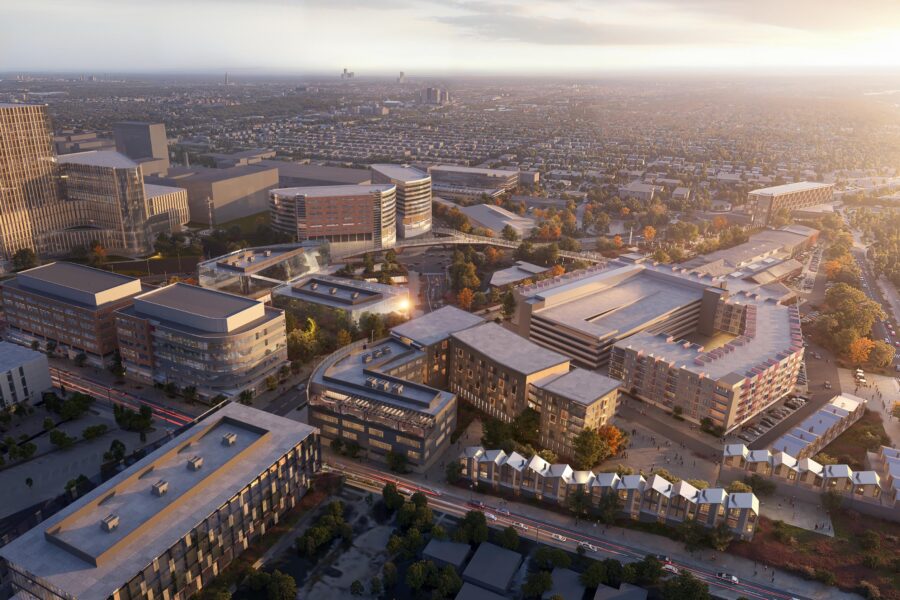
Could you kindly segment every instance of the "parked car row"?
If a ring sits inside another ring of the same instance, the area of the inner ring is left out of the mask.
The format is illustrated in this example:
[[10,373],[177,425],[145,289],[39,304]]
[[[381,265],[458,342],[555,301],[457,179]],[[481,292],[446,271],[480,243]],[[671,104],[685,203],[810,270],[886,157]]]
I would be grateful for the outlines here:
[[786,400],[781,406],[776,406],[769,409],[763,413],[752,423],[745,425],[737,436],[741,440],[747,443],[751,443],[769,430],[806,403],[808,399],[799,395],[795,395]]

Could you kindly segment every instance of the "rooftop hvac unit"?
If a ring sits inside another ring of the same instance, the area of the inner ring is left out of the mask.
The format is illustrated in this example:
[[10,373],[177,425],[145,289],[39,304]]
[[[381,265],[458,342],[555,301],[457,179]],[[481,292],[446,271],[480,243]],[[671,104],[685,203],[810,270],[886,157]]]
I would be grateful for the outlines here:
[[152,492],[154,496],[160,497],[166,494],[168,490],[168,482],[162,479],[153,484],[152,488]]
[[264,252],[264,256],[269,257],[272,255],[272,251],[271,250],[267,250],[265,251]]
[[395,383],[393,386],[393,391],[398,394],[402,394],[404,390],[404,386],[403,385],[399,383]]
[[383,355],[387,355],[391,354],[391,348],[389,347],[384,347],[382,350]]
[[373,353],[374,358],[377,358],[381,356],[383,352],[382,351],[381,349],[376,349]]
[[312,290],[316,290],[318,288],[318,284],[317,282],[313,282],[309,285]]
[[237,434],[233,432],[229,432],[223,435],[222,441],[222,445],[231,446],[235,444],[237,440]]
[[107,532],[111,532],[118,528],[119,522],[119,516],[115,514],[111,514],[101,520],[101,528]]
[[354,291],[352,294],[352,299],[356,299],[358,298],[360,294],[358,291]]
[[338,290],[337,289],[336,287],[332,287],[329,291],[331,295],[336,295]]
[[203,464],[203,458],[200,456],[194,456],[188,460],[187,464],[187,468],[193,471],[197,471],[201,469]]
[[366,353],[362,355],[362,359],[364,363],[368,363],[372,361],[372,357],[370,353]]

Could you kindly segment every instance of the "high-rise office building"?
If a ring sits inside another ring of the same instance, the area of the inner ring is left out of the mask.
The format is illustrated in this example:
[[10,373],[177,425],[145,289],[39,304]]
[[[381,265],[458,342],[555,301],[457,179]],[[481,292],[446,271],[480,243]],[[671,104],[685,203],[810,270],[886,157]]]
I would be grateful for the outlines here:
[[0,104],[0,258],[9,258],[19,250],[27,248],[36,249],[36,233],[49,229],[48,209],[59,201],[55,159],[52,146],[52,138],[45,105]]
[[336,250],[347,250],[386,249],[394,246],[396,241],[396,186],[391,184],[374,184],[370,185],[344,185],[286,188],[270,190],[270,211],[273,229],[294,236],[297,241],[314,240],[329,242]]
[[378,184],[383,183],[396,185],[396,193],[397,233],[400,238],[410,238],[430,232],[432,225],[432,206],[431,177],[426,173],[415,168],[406,166],[387,164],[375,164],[371,166],[372,176],[372,183]]
[[165,125],[161,123],[132,122],[118,122],[112,126],[117,150],[142,164],[145,174],[158,174],[166,172],[170,166]]

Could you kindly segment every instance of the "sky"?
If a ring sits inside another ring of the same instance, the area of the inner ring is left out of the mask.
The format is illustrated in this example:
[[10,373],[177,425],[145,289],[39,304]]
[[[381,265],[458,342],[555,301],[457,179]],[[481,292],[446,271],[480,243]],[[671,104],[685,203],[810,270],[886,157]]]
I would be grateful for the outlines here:
[[790,68],[900,67],[900,0],[0,0],[0,72],[29,71],[74,72],[171,72],[228,71],[235,73],[336,73],[345,67],[361,75],[407,75],[480,74],[591,74],[669,70],[775,71]]

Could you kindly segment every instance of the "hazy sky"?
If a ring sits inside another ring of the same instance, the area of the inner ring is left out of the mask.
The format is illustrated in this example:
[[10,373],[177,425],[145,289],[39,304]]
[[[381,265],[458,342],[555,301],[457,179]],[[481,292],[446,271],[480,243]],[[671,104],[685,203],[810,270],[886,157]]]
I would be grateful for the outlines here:
[[452,72],[569,73],[590,74],[613,70],[816,67],[827,66],[900,66],[900,0],[248,0],[0,0],[0,70],[101,71],[183,71],[216,70],[305,73],[335,72],[346,66],[360,74],[436,74]]

